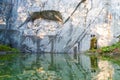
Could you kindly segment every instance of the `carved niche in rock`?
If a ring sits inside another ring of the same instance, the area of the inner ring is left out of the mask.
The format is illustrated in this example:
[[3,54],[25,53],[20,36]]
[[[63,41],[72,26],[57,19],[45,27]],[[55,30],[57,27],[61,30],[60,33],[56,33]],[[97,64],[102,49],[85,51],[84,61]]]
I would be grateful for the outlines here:
[[41,18],[49,20],[58,21],[62,22],[62,16],[60,12],[59,11],[49,10],[44,10],[46,11],[37,12],[33,12],[31,16],[31,21],[33,21],[37,19]]
[[25,23],[23,23],[18,27],[21,27],[26,23],[30,21],[34,22],[34,20],[41,18],[41,19],[45,19],[55,21],[63,22],[62,16],[60,12],[59,11],[51,10],[45,10],[43,11],[38,12],[34,12],[23,22]]

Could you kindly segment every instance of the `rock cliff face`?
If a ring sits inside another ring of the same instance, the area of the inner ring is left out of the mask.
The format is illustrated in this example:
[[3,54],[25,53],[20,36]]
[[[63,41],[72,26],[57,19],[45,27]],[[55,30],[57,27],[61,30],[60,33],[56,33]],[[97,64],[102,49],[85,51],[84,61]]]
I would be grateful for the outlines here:
[[[0,39],[6,43],[10,43],[13,47],[17,47],[24,51],[31,52],[37,52],[41,51],[50,52],[52,51],[57,52],[73,52],[73,47],[77,47],[78,52],[86,50],[88,50],[90,46],[90,41],[91,37],[90,36],[91,34],[95,34],[98,40],[98,47],[100,47],[110,45],[114,43],[119,39],[116,37],[120,35],[120,24],[119,20],[120,16],[119,11],[120,13],[120,1],[118,0],[87,0],[79,5],[78,7],[72,16],[70,16],[74,10],[81,1],[75,0],[70,0],[72,1],[66,0],[17,0],[4,0],[0,2],[4,2],[10,4],[11,4],[12,8],[11,12],[9,13],[9,17],[6,15],[8,19],[4,18],[6,19],[6,23],[5,28],[8,30],[3,31],[2,29],[0,32],[2,33]],[[63,23],[70,15],[69,19],[65,24],[56,21],[44,19],[45,18],[40,18],[33,21],[35,22],[29,22],[19,28],[18,27],[32,14],[30,13],[43,11],[45,10],[51,10],[58,11],[62,14]],[[1,24],[0,27],[2,27]]]

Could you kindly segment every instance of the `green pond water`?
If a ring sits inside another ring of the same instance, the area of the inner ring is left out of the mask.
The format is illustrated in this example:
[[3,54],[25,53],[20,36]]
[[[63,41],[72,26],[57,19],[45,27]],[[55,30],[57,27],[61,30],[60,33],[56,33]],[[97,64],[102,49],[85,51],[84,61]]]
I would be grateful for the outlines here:
[[21,54],[13,56],[7,55],[0,55],[0,80],[120,80],[120,66],[117,64],[106,60],[102,60],[94,55],[90,56],[83,54],[79,54],[75,55],[71,54],[54,54],[48,53],[42,54],[38,53],[40,54]]

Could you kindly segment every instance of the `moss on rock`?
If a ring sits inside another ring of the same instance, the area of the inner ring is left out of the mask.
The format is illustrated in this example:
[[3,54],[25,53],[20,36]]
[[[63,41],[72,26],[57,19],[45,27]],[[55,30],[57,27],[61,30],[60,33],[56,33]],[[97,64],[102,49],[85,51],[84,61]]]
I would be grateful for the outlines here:
[[9,46],[0,44],[0,51],[10,51],[14,52],[18,52],[20,51],[14,48],[12,48]]
[[90,50],[97,49],[97,38],[95,37],[93,37],[90,42]]

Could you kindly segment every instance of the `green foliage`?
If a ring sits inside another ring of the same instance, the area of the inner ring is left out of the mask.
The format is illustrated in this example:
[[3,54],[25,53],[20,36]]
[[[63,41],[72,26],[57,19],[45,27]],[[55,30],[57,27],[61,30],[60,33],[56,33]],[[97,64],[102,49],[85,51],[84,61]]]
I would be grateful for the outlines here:
[[[119,65],[120,65],[120,61],[119,56],[116,56],[120,54],[120,42],[118,42],[114,44],[113,45],[104,47],[98,49],[97,48],[95,52],[99,54],[103,54],[99,56],[101,56],[101,59],[111,61]],[[111,55],[114,54],[116,55]],[[117,57],[119,58],[116,58]]]
[[6,45],[1,45],[0,43],[0,51],[10,51],[14,52],[18,52],[20,51],[14,48],[12,48]]
[[9,46],[5,45],[0,45],[0,51],[11,51],[11,48]]
[[19,54],[15,53],[10,53],[12,54],[8,54],[0,55],[0,60],[4,60],[2,61],[6,60],[4,61],[8,60],[11,60],[17,56]]
[[0,54],[0,60],[11,60],[16,56],[18,55],[19,50],[18,50],[14,48],[12,48],[6,45],[1,45],[0,43],[0,52],[2,53],[3,52],[5,54]]
[[[101,59],[111,61],[119,65],[120,65],[120,59],[118,55],[120,55],[120,42],[118,42],[110,46],[103,47],[98,49],[93,49],[86,52],[94,53],[98,53],[97,56],[98,54]],[[117,57],[119,58],[116,58]]]
[[105,47],[102,47],[101,49],[103,53],[108,53],[112,51],[111,48],[112,47],[107,47],[109,46]]
[[117,43],[110,46],[103,47],[99,49],[96,49],[96,52],[99,53],[103,53],[101,54],[108,53],[120,53],[120,42],[117,42]]
[[101,59],[110,61],[119,65],[120,65],[120,59],[118,57],[118,59],[115,57],[107,55],[102,55]]

